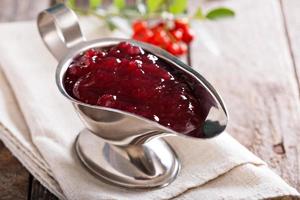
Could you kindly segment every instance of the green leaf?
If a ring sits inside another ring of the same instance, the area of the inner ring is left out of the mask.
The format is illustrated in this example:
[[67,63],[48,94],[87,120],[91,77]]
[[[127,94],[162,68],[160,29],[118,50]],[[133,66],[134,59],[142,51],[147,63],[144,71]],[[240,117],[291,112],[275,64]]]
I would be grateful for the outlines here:
[[235,12],[232,10],[228,8],[222,7],[218,8],[216,8],[212,10],[211,10],[206,14],[206,18],[208,19],[215,20],[221,18],[227,17],[231,17],[235,16]]
[[125,0],[114,0],[113,3],[115,7],[119,10],[120,10],[124,8],[126,3],[125,4]]
[[95,9],[99,7],[101,5],[102,1],[103,0],[89,0],[89,8],[91,9]]
[[75,9],[76,7],[76,0],[68,0],[67,2],[67,6],[71,8],[71,9]]
[[149,13],[153,13],[153,12],[157,11],[164,2],[166,0],[147,0],[146,5],[147,3],[147,8]]
[[204,17],[202,9],[200,6],[196,11],[193,17],[193,18],[198,19],[205,19],[205,15]]
[[186,11],[188,2],[187,0],[172,0],[170,5],[169,8],[169,12],[173,13],[174,14],[180,14]]

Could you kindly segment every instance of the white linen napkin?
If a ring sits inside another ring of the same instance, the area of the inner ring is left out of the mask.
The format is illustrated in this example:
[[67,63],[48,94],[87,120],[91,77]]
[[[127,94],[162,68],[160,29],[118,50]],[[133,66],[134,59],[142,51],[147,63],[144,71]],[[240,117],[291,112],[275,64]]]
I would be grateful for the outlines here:
[[[136,191],[109,185],[94,177],[82,167],[74,152],[73,147],[74,140],[83,126],[72,106],[58,91],[54,79],[57,62],[47,50],[39,36],[35,22],[20,22],[0,25],[0,62],[2,70],[0,76],[0,138],[25,167],[47,188],[61,199],[79,200],[84,199],[166,199],[174,198],[189,199],[258,199],[289,195],[300,197],[298,192],[288,185],[268,168],[266,164],[241,145],[229,135],[225,133],[213,139],[195,141],[179,138],[169,138],[168,140],[176,150],[182,164],[182,169],[176,180],[167,187],[160,189]],[[98,22],[89,19],[82,21],[81,26],[88,38],[105,35],[105,31],[101,30],[94,24]]]

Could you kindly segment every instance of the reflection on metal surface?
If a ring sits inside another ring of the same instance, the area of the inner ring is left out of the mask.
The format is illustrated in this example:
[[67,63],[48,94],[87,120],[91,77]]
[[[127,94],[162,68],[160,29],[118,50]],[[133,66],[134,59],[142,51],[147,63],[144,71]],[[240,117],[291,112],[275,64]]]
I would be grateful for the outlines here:
[[137,188],[162,187],[167,185],[175,179],[179,171],[180,167],[179,162],[172,148],[162,139],[154,139],[142,145],[135,145],[121,146],[111,145],[87,130],[83,130],[78,136],[76,144],[76,150],[80,159],[91,172],[105,180],[123,186]]

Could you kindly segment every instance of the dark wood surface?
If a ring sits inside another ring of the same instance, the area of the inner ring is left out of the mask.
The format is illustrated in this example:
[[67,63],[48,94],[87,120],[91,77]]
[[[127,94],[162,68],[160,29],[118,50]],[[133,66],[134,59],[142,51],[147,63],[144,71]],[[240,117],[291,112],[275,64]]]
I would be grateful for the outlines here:
[[0,199],[3,200],[23,199],[27,199],[28,190],[29,186],[29,182],[28,181],[30,176],[26,169],[22,166],[19,162],[9,151],[3,144],[0,140],[0,195]]
[[29,180],[29,184],[30,186],[28,190],[28,200],[55,200],[59,199],[50,192],[43,186],[31,175]]
[[11,153],[4,145],[0,140],[0,164],[1,162],[0,169],[0,200],[26,200],[24,199],[31,200],[57,200],[57,198],[44,187],[30,174],[28,172],[21,164]]
[[[254,153],[266,161],[272,169],[292,186],[300,190],[300,151],[299,147],[300,139],[299,112],[300,104],[299,93],[300,39],[300,23],[295,20],[300,18],[300,0],[290,0],[286,1],[280,0],[249,0],[237,1],[211,1],[209,3],[233,6],[237,13],[237,18],[233,20],[202,24],[202,26],[210,35],[219,50],[219,54],[214,52],[214,46],[210,50],[203,41],[198,42],[192,46],[189,58],[205,77],[215,85],[224,98],[230,111],[231,118],[228,130],[231,134]],[[1,143],[0,148],[0,199],[28,199],[32,200],[57,199],[33,178],[9,152]],[[33,18],[38,12],[48,5],[41,0],[19,0],[18,12],[10,13],[0,12],[0,21],[12,21]],[[1,9],[16,1],[6,0],[0,0]]]

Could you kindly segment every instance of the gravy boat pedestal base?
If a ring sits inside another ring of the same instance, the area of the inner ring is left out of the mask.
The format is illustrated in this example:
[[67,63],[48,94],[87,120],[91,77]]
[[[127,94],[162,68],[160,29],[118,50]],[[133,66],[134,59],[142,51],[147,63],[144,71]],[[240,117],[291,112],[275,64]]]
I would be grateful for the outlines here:
[[75,145],[76,152],[84,166],[95,175],[108,182],[122,186],[133,188],[145,188],[163,187],[171,183],[176,177],[180,169],[180,165],[176,154],[170,145],[161,138],[155,138],[150,141],[140,145],[118,146],[109,143],[85,129],[78,135]]

